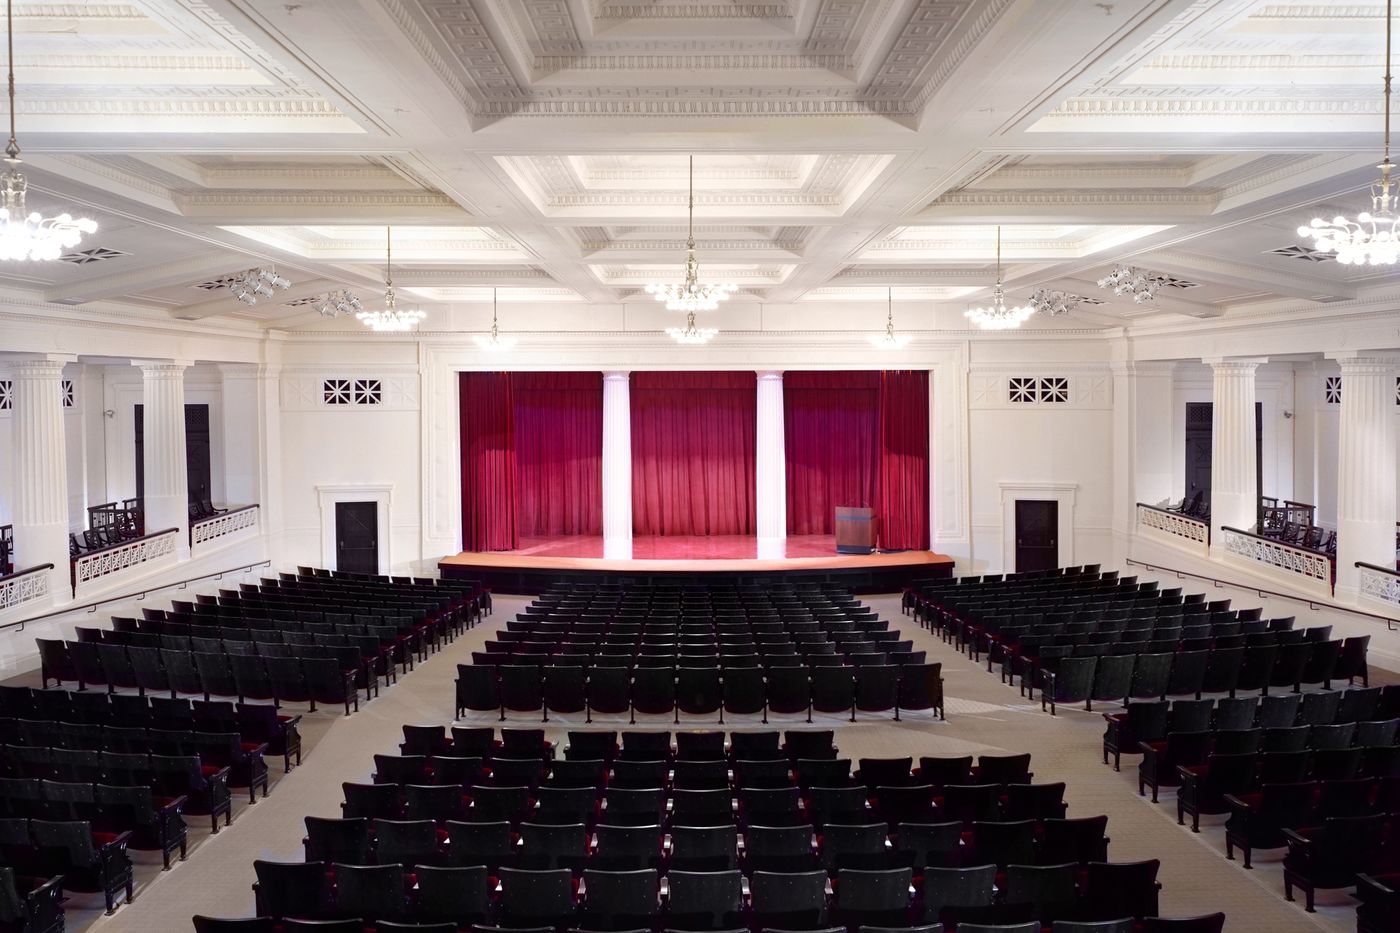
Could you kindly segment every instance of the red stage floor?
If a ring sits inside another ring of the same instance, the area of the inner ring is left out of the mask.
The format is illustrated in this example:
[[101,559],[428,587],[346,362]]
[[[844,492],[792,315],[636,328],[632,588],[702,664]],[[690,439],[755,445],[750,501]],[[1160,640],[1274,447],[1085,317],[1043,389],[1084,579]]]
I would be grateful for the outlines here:
[[[756,540],[753,536],[634,536],[632,560],[750,560],[758,558]],[[522,538],[520,549],[499,553],[517,556],[548,557],[598,558],[604,557],[602,537],[574,536],[549,538]],[[787,539],[785,558],[827,557],[837,555],[834,536],[792,536]]]

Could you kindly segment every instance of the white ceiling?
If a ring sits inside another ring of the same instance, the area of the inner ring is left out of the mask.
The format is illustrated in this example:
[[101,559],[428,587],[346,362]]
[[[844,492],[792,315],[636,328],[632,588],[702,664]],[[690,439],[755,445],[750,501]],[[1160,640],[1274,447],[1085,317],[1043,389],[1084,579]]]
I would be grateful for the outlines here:
[[[101,224],[82,247],[118,252],[79,263],[0,264],[0,284],[70,305],[128,303],[191,319],[230,315],[280,329],[325,326],[304,299],[348,286],[372,304],[383,287],[384,226],[394,225],[395,283],[425,307],[484,306],[494,288],[518,307],[563,303],[588,328],[587,303],[650,302],[645,284],[679,279],[685,250],[688,156],[694,156],[695,228],[702,278],[738,284],[737,303],[851,302],[851,314],[875,320],[890,285],[897,301],[960,309],[988,294],[993,279],[995,228],[1002,226],[1004,275],[1013,298],[1047,286],[1091,298],[1070,321],[1034,321],[1031,327],[1116,326],[1171,316],[1218,317],[1281,301],[1334,302],[1397,287],[1391,275],[1293,254],[1300,223],[1361,207],[1380,145],[1384,5],[1255,0],[417,0],[88,0],[80,5],[16,0],[18,122],[35,209],[83,211]],[[1148,306],[1116,298],[1093,283],[1121,260],[1185,281]],[[205,282],[270,263],[295,284],[252,309]]]

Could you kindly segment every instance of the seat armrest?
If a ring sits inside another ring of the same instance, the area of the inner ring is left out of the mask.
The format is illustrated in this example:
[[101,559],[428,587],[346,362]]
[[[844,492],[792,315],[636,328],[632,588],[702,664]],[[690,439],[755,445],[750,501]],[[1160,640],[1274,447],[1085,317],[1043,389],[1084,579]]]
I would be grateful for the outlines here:
[[1253,812],[1254,808],[1252,804],[1239,798],[1232,794],[1227,794],[1222,797],[1224,801],[1232,810],[1243,813],[1249,813]]
[[130,830],[118,833],[113,838],[95,846],[100,856],[104,856],[111,852],[126,849],[133,834]]
[[155,803],[155,809],[160,817],[165,818],[172,814],[181,813],[183,806],[187,804],[188,799],[187,795],[182,795],[171,799],[164,803]]
[[1288,828],[1283,828],[1282,833],[1288,843],[1290,850],[1295,849],[1306,849],[1311,846],[1312,840],[1298,831]]

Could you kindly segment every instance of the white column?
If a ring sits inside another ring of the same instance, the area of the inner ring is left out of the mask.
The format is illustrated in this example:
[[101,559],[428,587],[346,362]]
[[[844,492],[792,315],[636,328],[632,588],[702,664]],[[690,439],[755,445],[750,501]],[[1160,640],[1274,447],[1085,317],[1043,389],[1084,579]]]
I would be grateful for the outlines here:
[[49,590],[53,601],[60,602],[69,577],[69,517],[62,381],[64,363],[74,359],[63,355],[16,361],[12,367],[13,393],[12,441],[13,451],[13,499],[12,518],[15,546],[14,563],[17,569],[52,563]]
[[610,559],[630,559],[632,554],[632,465],[630,435],[630,384],[628,371],[607,371],[603,378],[602,513],[604,543],[604,556]]
[[1212,551],[1220,550],[1221,528],[1225,525],[1249,531],[1256,523],[1259,497],[1257,465],[1255,372],[1258,366],[1268,360],[1262,358],[1205,360],[1213,369],[1211,496]]
[[785,455],[783,376],[781,371],[759,371],[757,377],[755,495],[757,535],[757,553],[760,558],[774,559],[785,556],[786,522]]
[[184,371],[190,365],[187,361],[141,360],[132,362],[141,368],[143,375],[144,520],[147,533],[172,528],[178,528],[177,549],[179,559],[189,559],[188,526],[188,480],[185,432]]
[[1338,596],[1355,599],[1358,594],[1357,561],[1393,568],[1395,557],[1396,483],[1395,392],[1396,361],[1376,355],[1350,354],[1340,359],[1341,387],[1337,498],[1338,502],[1336,588]]

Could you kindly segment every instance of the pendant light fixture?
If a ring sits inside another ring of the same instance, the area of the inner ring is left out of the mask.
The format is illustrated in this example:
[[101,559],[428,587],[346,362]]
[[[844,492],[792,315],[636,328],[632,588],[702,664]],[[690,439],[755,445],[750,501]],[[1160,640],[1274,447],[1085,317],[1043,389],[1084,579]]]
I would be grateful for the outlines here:
[[1390,157],[1390,131],[1392,0],[1386,0],[1385,46],[1383,160],[1378,166],[1381,176],[1371,187],[1371,210],[1358,213],[1354,221],[1340,214],[1328,221],[1316,216],[1308,226],[1300,226],[1296,231],[1302,239],[1314,238],[1318,251],[1335,252],[1337,262],[1346,265],[1394,265],[1400,257],[1400,197],[1391,192],[1397,183],[1390,176],[1395,166]]
[[386,225],[386,277],[385,306],[383,310],[359,311],[355,317],[375,332],[403,332],[411,330],[417,323],[426,317],[426,313],[418,309],[401,310],[397,306],[392,280],[392,228]]
[[79,245],[83,235],[95,232],[98,224],[88,218],[75,218],[65,212],[55,217],[45,218],[39,212],[29,212],[26,206],[27,180],[18,168],[22,161],[16,134],[16,112],[13,27],[13,0],[7,0],[8,89],[10,132],[4,159],[8,167],[0,181],[0,197],[4,198],[0,211],[0,260],[24,260],[43,261],[56,260],[65,252]]
[[892,314],[892,287],[887,287],[887,318],[886,327],[883,332],[869,335],[868,339],[873,346],[883,349],[900,349],[907,345],[911,339],[910,335],[899,334],[895,332]]
[[737,286],[732,284],[704,285],[699,282],[693,227],[694,197],[693,158],[691,154],[689,162],[688,230],[684,280],[679,286],[673,283],[663,284],[651,283],[644,289],[669,310],[690,312],[715,310],[722,301],[726,300],[737,290]]
[[492,287],[492,306],[493,314],[491,328],[489,334],[478,334],[473,337],[474,342],[481,348],[488,351],[497,352],[511,349],[517,342],[514,337],[500,334],[498,326],[497,301],[497,289]]
[[1003,289],[1001,269],[1001,242],[1000,225],[996,229],[996,283],[993,290],[991,302],[988,306],[972,308],[965,312],[965,316],[982,330],[1001,330],[1018,328],[1034,314],[1035,309],[1029,305],[1021,306],[1008,306]]
[[684,328],[672,327],[666,329],[665,333],[679,344],[686,345],[702,345],[707,343],[719,333],[718,329],[708,327],[702,328],[697,326],[695,312],[690,310],[687,314],[687,323]]

